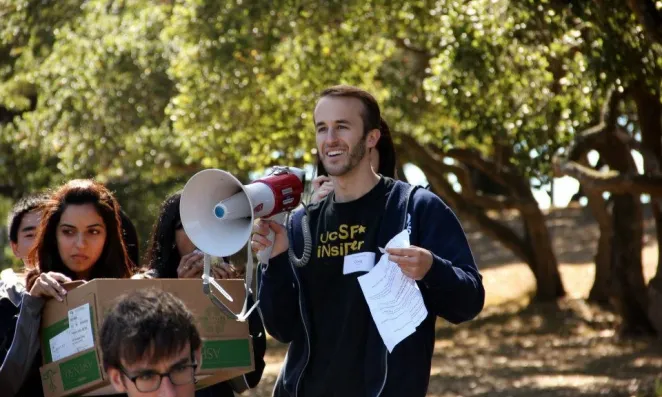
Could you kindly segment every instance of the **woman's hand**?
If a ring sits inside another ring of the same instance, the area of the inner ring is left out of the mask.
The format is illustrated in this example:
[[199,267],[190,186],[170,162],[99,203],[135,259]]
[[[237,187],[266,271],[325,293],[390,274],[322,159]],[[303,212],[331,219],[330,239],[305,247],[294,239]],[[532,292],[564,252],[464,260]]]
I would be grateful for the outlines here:
[[234,269],[230,264],[223,262],[219,263],[213,264],[211,268],[212,272],[212,277],[216,279],[225,279],[238,278]]
[[204,268],[204,264],[203,260],[204,254],[198,250],[194,250],[194,251],[182,257],[178,266],[177,270],[178,278],[199,278],[202,276]]
[[49,272],[45,273],[41,273],[37,279],[29,292],[30,295],[34,297],[38,297],[47,299],[52,298],[62,301],[67,292],[60,284],[73,281],[70,278],[60,273],[54,272]]
[[[181,258],[180,263],[177,270],[178,278],[201,278],[204,272],[204,254],[197,249]],[[234,269],[230,264],[223,262],[219,263],[212,263],[210,276],[215,279],[227,279],[236,278],[237,276]]]
[[327,176],[318,176],[317,178],[313,179],[312,184],[313,189],[313,193],[311,199],[311,203],[315,203],[325,198],[329,193],[333,191],[334,187],[332,180]]

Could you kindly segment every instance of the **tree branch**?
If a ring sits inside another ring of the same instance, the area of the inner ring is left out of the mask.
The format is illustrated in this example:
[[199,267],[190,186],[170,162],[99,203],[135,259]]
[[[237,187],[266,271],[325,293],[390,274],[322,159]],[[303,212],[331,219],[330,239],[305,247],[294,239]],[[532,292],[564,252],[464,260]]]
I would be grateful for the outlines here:
[[625,88],[621,93],[615,87],[611,87],[607,92],[606,98],[605,102],[601,111],[601,116],[600,123],[609,128],[615,128],[619,114],[618,111],[618,107],[620,103],[627,95],[629,88]]
[[[510,166],[489,161],[484,158],[476,150],[462,149],[455,148],[446,152],[445,155],[460,162],[468,165],[482,172],[493,180],[507,189],[518,199],[531,197],[530,187],[516,171],[511,168]],[[521,205],[519,208],[526,209],[528,200],[520,201]]]
[[507,188],[509,187],[509,182],[505,179],[502,170],[506,166],[502,166],[496,169],[494,165],[486,160],[477,152],[473,150],[467,149],[454,148],[444,152],[444,155],[457,161],[468,165],[482,172],[491,178],[496,182]]
[[587,154],[591,150],[597,149],[597,148],[602,142],[606,127],[604,123],[601,123],[595,126],[590,127],[578,135],[569,147],[566,156],[569,161],[576,161]]
[[637,140],[621,127],[616,130],[617,138],[632,150],[635,150],[640,153],[644,160],[645,173],[649,174],[658,175],[660,174],[660,164],[654,153],[650,150],[643,146],[642,142]]
[[427,59],[431,59],[432,57],[429,51],[428,51],[424,49],[417,48],[408,43],[406,39],[400,38],[395,38],[394,40],[397,46]]
[[657,10],[654,0],[628,0],[628,4],[637,17],[639,23],[643,26],[645,31],[651,40],[662,45],[662,12]]
[[581,185],[587,188],[602,192],[607,191],[614,194],[626,194],[630,193],[643,194],[648,194],[655,197],[662,197],[662,176],[658,175],[654,176],[648,176],[636,174],[632,175],[624,174],[614,171],[599,172],[572,161],[566,162],[562,162],[555,159],[554,166],[559,174],[567,175],[573,177],[579,181]]
[[480,230],[502,244],[524,262],[531,263],[532,259],[531,253],[526,250],[527,245],[524,242],[511,228],[487,216],[484,210],[475,206],[471,200],[466,200],[464,196],[455,192],[445,178],[428,165],[422,165],[422,169],[432,184],[432,186],[440,189],[443,197],[451,203],[453,208],[461,215],[476,223]]
[[[499,209],[516,208],[523,203],[515,200],[517,204],[495,205],[500,200],[475,195],[471,195],[471,181],[465,167],[443,163],[441,156],[423,147],[413,137],[402,135],[401,140],[402,157],[411,159],[424,172],[434,191],[442,197],[460,216],[465,217],[476,224],[483,232],[502,244],[524,262],[532,263],[534,255],[527,249],[528,245],[524,241],[514,230],[498,221],[493,219],[486,215],[486,210],[491,206]],[[448,173],[452,173],[458,177],[460,184],[464,183],[467,188],[463,188],[462,194],[457,193],[452,187],[446,177]],[[490,205],[484,200],[491,199]]]
[[428,157],[435,162],[434,167],[437,172],[444,175],[451,174],[456,176],[462,189],[462,199],[471,201],[472,204],[487,210],[500,210],[526,208],[527,203],[519,200],[504,196],[482,195],[475,190],[468,171],[465,167],[447,164],[443,162],[443,156],[426,148],[421,145],[413,138],[409,136],[403,136],[402,139],[407,146],[406,150],[412,151],[412,158],[418,159]]

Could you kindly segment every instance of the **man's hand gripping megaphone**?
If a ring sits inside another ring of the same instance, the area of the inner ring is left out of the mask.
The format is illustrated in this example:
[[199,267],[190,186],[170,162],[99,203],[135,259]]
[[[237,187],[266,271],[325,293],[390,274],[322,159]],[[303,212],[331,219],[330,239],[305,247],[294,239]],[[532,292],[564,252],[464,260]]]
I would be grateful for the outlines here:
[[[266,264],[270,258],[285,251],[289,247],[287,234],[283,225],[287,214],[299,204],[303,191],[304,171],[296,168],[284,167],[274,167],[270,174],[247,185],[243,184],[231,174],[223,170],[211,169],[200,171],[189,180],[183,190],[180,205],[182,225],[189,238],[204,254],[203,290],[220,310],[231,318],[244,322],[259,302],[256,302],[248,311],[247,302],[253,274],[253,261],[251,249],[256,252],[259,261]],[[257,241],[247,246],[247,259],[245,275],[246,289],[246,299],[241,313],[235,314],[219,299],[212,293],[211,285],[231,302],[233,298],[211,276],[211,256],[226,257],[235,254],[251,239],[252,234]],[[259,220],[254,226],[254,221],[259,218],[266,218]]]
[[[253,251],[257,253],[261,256],[266,256],[265,261],[260,258],[261,262],[266,263],[269,259],[279,255],[289,249],[289,241],[286,229],[284,225],[276,220],[268,219],[260,219],[255,224],[253,228],[253,234],[251,240],[251,247]],[[262,251],[265,255],[261,255]]]

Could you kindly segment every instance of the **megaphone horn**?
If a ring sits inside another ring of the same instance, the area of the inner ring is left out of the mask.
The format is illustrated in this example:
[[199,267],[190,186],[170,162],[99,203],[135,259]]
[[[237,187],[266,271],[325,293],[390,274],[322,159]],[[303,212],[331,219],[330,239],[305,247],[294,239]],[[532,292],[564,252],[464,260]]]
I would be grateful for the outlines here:
[[294,209],[299,204],[303,190],[304,171],[294,168],[276,168],[273,174],[244,185],[230,173],[217,169],[209,169],[198,172],[187,182],[181,195],[180,212],[183,228],[194,245],[204,252],[214,256],[223,257],[232,255],[241,249],[250,238],[254,218],[267,217]]

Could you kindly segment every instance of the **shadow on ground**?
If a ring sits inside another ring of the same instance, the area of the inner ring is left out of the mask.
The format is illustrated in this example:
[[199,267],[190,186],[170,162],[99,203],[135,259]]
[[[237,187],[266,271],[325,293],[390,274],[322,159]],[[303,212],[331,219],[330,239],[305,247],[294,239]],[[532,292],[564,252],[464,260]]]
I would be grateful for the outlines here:
[[[428,397],[587,397],[610,396],[656,397],[655,384],[662,385],[662,342],[648,338],[626,339],[619,337],[615,331],[619,319],[611,312],[579,300],[567,299],[554,304],[534,304],[526,306],[520,301],[487,308],[473,321],[457,326],[438,319],[435,348]],[[270,396],[286,347],[270,339],[268,351],[268,368],[256,396]]]
[[615,331],[618,319],[612,313],[580,300],[566,300],[555,304],[536,304],[522,308],[514,304],[489,308],[475,321],[456,327],[439,321],[429,396],[494,396],[498,397],[515,396],[583,396],[655,396],[654,390],[656,383],[662,381],[662,343],[649,338],[629,339],[620,338]]

